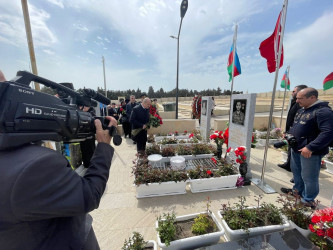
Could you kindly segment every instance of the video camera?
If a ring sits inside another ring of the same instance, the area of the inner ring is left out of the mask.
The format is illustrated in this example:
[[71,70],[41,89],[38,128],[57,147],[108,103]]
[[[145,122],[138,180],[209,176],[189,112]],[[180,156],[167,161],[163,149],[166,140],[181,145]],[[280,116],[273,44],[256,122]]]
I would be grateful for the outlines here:
[[289,146],[293,147],[297,145],[297,143],[296,139],[293,135],[289,134],[286,134],[284,138],[286,139],[275,143],[274,142],[274,147],[276,148],[280,148],[288,144],[289,144]]
[[[32,142],[37,142],[43,140],[74,142],[83,141],[93,136],[96,131],[94,124],[95,119],[101,120],[103,129],[108,129],[115,145],[120,145],[122,140],[115,127],[108,127],[109,121],[103,117],[93,117],[90,113],[79,110],[77,106],[95,106],[97,101],[106,105],[110,104],[110,100],[104,96],[91,89],[84,89],[82,95],[72,89],[44,78],[38,76],[26,71],[18,71],[16,77],[10,81],[0,82],[0,150],[16,147]],[[31,81],[37,82],[58,91],[62,93],[61,99],[54,96],[31,89],[29,85]]]

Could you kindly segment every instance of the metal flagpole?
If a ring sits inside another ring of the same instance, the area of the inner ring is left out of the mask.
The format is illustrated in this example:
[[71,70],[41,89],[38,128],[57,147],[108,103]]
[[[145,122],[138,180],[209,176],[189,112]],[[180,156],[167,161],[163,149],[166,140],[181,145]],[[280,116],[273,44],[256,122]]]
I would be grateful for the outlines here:
[[[33,74],[38,75],[37,68],[36,59],[35,55],[33,42],[31,29],[29,13],[27,4],[27,0],[21,0],[22,7],[25,25],[27,39],[29,52],[30,56],[31,65]],[[35,89],[40,92],[40,88],[39,83],[35,82]]]
[[102,57],[103,68],[104,82],[105,96],[106,98],[107,96],[106,83],[105,68],[105,60],[103,55]]
[[286,92],[289,80],[289,76],[290,66],[288,66],[287,69],[286,77],[285,82],[284,96],[283,101],[281,114],[280,123],[280,128],[282,128],[282,121],[284,110],[284,106],[285,102]]
[[233,40],[233,54],[232,71],[232,78],[231,89],[230,100],[229,117],[229,126],[231,123],[231,117],[232,101],[233,89],[234,77],[234,73],[235,57],[236,45],[237,35],[238,25],[236,22],[235,28]]
[[[282,49],[283,39],[287,10],[288,0],[285,0],[283,7],[282,16],[282,21],[280,38],[277,57],[276,64],[275,76],[273,89],[272,96],[270,111],[266,141],[264,155],[261,179],[252,179],[251,181],[264,191],[266,193],[275,193],[276,191],[264,182],[264,177],[266,164],[268,147],[272,120],[273,111],[274,107],[274,103],[276,88],[277,83],[280,64],[281,54]],[[278,33],[280,29],[280,27],[279,26],[278,29]]]

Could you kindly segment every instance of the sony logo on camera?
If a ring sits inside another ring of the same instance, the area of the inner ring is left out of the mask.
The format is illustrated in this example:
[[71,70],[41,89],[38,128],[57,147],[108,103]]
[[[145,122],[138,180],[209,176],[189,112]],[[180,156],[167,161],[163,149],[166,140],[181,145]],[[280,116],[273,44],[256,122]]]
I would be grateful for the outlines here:
[[34,91],[24,90],[26,89],[20,89],[19,87],[18,91],[22,93],[33,95],[35,94]]
[[26,113],[29,114],[29,113],[37,115],[41,115],[42,113],[42,109],[36,108],[32,108],[26,107]]

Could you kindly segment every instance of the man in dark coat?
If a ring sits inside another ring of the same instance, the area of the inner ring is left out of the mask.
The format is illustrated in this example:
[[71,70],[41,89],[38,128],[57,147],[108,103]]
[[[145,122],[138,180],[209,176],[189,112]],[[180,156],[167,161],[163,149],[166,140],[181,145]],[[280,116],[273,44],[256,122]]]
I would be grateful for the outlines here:
[[293,173],[295,183],[293,187],[293,192],[297,192],[302,197],[301,200],[305,205],[315,209],[315,199],[319,193],[319,176],[321,165],[321,160],[323,156],[327,154],[329,150],[329,146],[332,141],[333,135],[333,111],[328,105],[328,103],[318,100],[318,91],[313,88],[305,88],[297,93],[297,102],[302,108],[297,111],[293,124],[289,131],[295,138],[296,142],[292,147],[291,158],[291,169]]
[[[285,131],[285,134],[289,133],[289,130],[293,123],[295,115],[296,115],[297,111],[301,108],[297,102],[296,101],[296,96],[299,91],[308,87],[305,85],[299,85],[295,87],[292,93],[292,98],[288,114],[287,115]],[[291,152],[291,147],[288,147],[288,157],[286,162],[282,164],[278,164],[278,166],[290,172],[291,172],[290,164]]]
[[[126,111],[127,117],[129,117],[130,119],[132,111],[135,106],[137,106],[137,103],[134,95],[131,95],[130,97],[130,101],[131,102],[127,103],[126,107]],[[132,137],[131,130],[129,136],[131,139]],[[133,141],[134,144],[137,142]],[[131,128],[132,130],[132,127]]]
[[[0,194],[0,250],[16,249],[33,250],[37,249],[42,250],[76,249],[91,250],[98,250],[99,246],[92,225],[92,218],[87,213],[97,208],[106,186],[114,150],[110,145],[111,138],[108,132],[103,130],[100,120],[95,120],[96,136],[98,144],[90,165],[84,177],[81,177],[71,169],[70,165],[66,158],[57,152],[35,144],[28,144],[12,149],[0,150],[0,181],[1,185]],[[117,126],[117,121],[109,116],[110,125]]]
[[116,103],[113,102],[109,108],[108,106],[108,115],[114,117],[117,121],[119,118],[118,111],[116,107]]
[[149,98],[145,98],[139,106],[138,104],[135,108],[134,107],[130,118],[130,122],[132,125],[132,131],[133,133],[137,131],[136,135],[133,135],[133,140],[137,142],[137,150],[138,154],[142,154],[141,155],[145,153],[147,138],[147,124],[149,121],[150,113],[149,115],[149,110],[151,103],[150,99]]

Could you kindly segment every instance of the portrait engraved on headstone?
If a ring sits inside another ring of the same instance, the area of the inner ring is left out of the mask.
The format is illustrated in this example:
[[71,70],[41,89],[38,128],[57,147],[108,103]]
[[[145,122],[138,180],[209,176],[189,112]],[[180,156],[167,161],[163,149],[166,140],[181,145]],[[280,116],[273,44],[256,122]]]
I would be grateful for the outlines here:
[[202,100],[202,107],[201,111],[202,115],[206,116],[207,114],[207,100]]
[[240,125],[244,125],[246,110],[246,106],[247,100],[245,99],[235,99],[233,102],[233,108],[232,119],[232,123],[234,123]]

